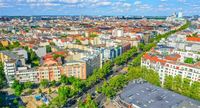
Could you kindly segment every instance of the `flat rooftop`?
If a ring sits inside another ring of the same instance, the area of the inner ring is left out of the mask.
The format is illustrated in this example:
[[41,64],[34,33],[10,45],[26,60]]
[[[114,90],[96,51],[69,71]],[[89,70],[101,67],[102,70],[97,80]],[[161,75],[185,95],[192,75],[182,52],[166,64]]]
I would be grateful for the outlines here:
[[200,108],[200,102],[178,94],[173,92],[153,85],[145,81],[140,81],[137,80],[130,82],[123,90],[119,96],[121,100],[125,101],[126,103],[138,106],[142,108]]

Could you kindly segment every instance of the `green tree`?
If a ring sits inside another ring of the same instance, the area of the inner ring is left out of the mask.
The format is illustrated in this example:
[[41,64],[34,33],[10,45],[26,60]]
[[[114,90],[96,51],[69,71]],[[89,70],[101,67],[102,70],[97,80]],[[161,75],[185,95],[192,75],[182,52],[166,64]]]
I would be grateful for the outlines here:
[[20,96],[24,89],[25,88],[23,83],[21,83],[17,80],[14,80],[13,84],[12,84],[11,88],[14,89],[15,94],[16,96]]
[[60,57],[63,58],[63,55],[58,54],[54,54],[53,56],[54,60],[55,60]]
[[182,79],[180,75],[178,75],[174,77],[173,81],[173,85],[172,90],[178,92],[176,93],[181,93],[181,89]]
[[52,93],[52,91],[50,87],[48,91],[50,92],[48,93]]
[[94,37],[98,37],[98,35],[93,33],[94,34],[90,34],[89,37],[94,38]]
[[172,90],[173,82],[173,78],[170,74],[169,76],[165,76],[164,87],[165,88],[171,90]]
[[152,70],[153,69],[148,69],[144,67],[142,67],[142,71],[141,69],[143,76],[142,74],[142,78],[149,82],[150,83],[157,86],[160,86],[160,81],[158,73]]
[[195,82],[197,81],[193,82],[192,83],[190,89],[190,97],[194,99],[196,99],[200,101],[200,82]]
[[16,42],[12,42],[12,44],[9,44],[9,45],[5,47],[0,43],[0,50],[12,50],[12,49],[21,47],[19,42],[17,40]]
[[4,67],[2,62],[0,62],[0,89],[4,87],[6,82],[6,80],[4,72]]
[[54,98],[51,102],[49,106],[49,108],[62,108],[65,103],[66,103],[67,98],[66,96],[64,100],[62,97],[58,96]]
[[73,83],[72,81],[72,85],[74,89],[74,92],[81,92],[83,88],[85,85],[80,79],[76,79]]
[[13,100],[13,104],[18,105],[18,100],[16,98]]
[[19,106],[19,108],[27,108],[24,106]]
[[0,45],[0,52],[2,50],[6,50],[6,49],[2,44],[1,42]]
[[50,45],[46,45],[46,52],[48,53],[52,52],[51,47]]
[[39,66],[40,62],[40,59],[33,50],[28,48],[29,47],[24,47],[24,48],[28,53],[28,59],[27,63],[30,63],[32,67]]
[[56,81],[55,80],[51,81],[51,84],[50,85],[54,87],[56,86]]
[[49,81],[47,79],[43,79],[40,83],[41,86],[45,88],[47,88],[49,85]]
[[195,63],[194,59],[192,58],[186,58],[184,61],[184,63],[193,64]]
[[65,34],[61,34],[60,36],[61,38],[65,38],[69,35]]
[[79,108],[98,108],[98,107],[95,101],[93,100],[92,99],[90,94],[87,94],[85,101],[86,102],[83,102],[79,100],[78,105]]
[[135,57],[131,63],[131,66],[140,66],[141,64],[141,57],[142,57],[144,53],[143,53],[141,54],[140,54],[136,57]]
[[56,46],[56,45],[54,42],[50,42],[51,47],[52,46]]
[[140,43],[139,42],[138,47],[141,51],[144,51],[144,48],[145,44],[144,43]]
[[61,77],[60,82],[64,84],[68,84],[69,83],[67,77],[65,75],[61,75]]
[[40,88],[39,87],[38,93],[42,93],[42,89]]
[[181,76],[178,75],[174,77],[170,76],[166,76],[165,79],[164,86],[165,88],[173,91],[185,96],[198,100],[200,100],[200,83],[198,82],[193,82],[190,80],[186,78],[182,79]]
[[119,89],[123,88],[123,86],[127,84],[127,80],[125,76],[122,74],[120,75],[116,75],[118,76],[112,77],[109,81],[109,86],[115,89],[115,90],[119,90]]
[[121,65],[127,62],[133,55],[137,53],[137,48],[136,47],[132,47],[131,49],[124,53],[120,56],[119,56],[114,59],[114,63],[117,65]]
[[127,75],[127,78],[129,81],[143,77],[142,76],[141,67],[133,67],[129,68]]
[[52,100],[51,104],[49,105],[52,106],[59,107],[59,108],[63,106],[67,101],[68,97],[71,97],[69,96],[71,93],[71,89],[70,88],[65,86],[61,86],[60,88],[59,86],[58,92],[58,96]]
[[76,38],[75,43],[81,45],[82,44],[80,40],[77,39]]
[[116,91],[112,88],[114,87],[109,86],[107,82],[104,81],[103,86],[102,84],[101,92],[104,94],[109,98],[110,98],[116,95]]
[[188,97],[190,96],[190,90],[191,86],[190,88],[190,82],[192,81],[188,80],[190,79],[184,78],[182,82],[181,90],[181,94],[182,94]]
[[32,94],[34,91],[34,90],[29,88],[26,93],[28,94]]
[[24,83],[24,88],[32,88],[33,87],[33,83],[29,81]]
[[69,83],[70,84],[71,84],[76,81],[79,80],[73,76],[69,77],[67,79]]

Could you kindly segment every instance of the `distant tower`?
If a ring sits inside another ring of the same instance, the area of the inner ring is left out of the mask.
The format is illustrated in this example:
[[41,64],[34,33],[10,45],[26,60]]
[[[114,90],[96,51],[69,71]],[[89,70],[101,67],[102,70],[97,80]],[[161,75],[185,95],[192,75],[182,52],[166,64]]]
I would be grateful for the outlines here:
[[175,11],[172,16],[175,17],[177,17],[177,13]]
[[181,12],[178,13],[178,18],[182,18],[183,17],[183,13]]
[[30,20],[31,23],[33,21],[33,17],[31,15]]

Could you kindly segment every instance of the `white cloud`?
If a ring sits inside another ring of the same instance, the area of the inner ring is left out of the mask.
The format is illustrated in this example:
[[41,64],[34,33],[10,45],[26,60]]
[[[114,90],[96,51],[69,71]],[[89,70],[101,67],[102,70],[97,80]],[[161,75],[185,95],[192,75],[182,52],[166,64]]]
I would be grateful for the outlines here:
[[0,2],[0,8],[3,8],[11,7],[13,6],[9,5],[8,4],[1,1]]
[[143,5],[139,5],[138,8],[143,9],[151,9],[151,6],[148,4],[141,4]]
[[141,1],[136,1],[135,0],[134,5],[140,5],[141,3]]
[[108,6],[112,4],[112,2],[104,1],[106,2],[98,2],[94,5],[99,6]]
[[45,6],[58,6],[62,4],[50,3],[44,3]]
[[123,3],[123,6],[126,7],[131,7],[131,4],[129,3]]
[[134,2],[134,6],[135,5],[137,9],[136,10],[150,9],[151,9],[151,6],[148,4],[144,4],[140,1],[138,0]]
[[112,11],[117,12],[122,12],[129,11],[130,10],[132,5],[130,3],[122,2],[116,2],[112,4]]
[[165,6],[161,4],[157,7],[162,8]]
[[[59,0],[59,2],[71,3],[75,3],[84,2],[86,0]],[[53,0],[55,1],[57,0]]]
[[186,2],[186,0],[176,0],[179,2]]

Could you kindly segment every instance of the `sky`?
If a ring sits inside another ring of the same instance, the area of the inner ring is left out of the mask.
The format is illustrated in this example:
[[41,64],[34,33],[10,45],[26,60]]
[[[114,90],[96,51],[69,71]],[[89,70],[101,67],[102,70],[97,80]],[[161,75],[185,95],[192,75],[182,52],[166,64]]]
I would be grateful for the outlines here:
[[19,16],[23,15],[27,16],[32,15],[110,15],[115,16],[122,15],[127,16],[131,15],[150,16],[168,16],[175,12],[183,12],[185,16],[186,15],[200,15],[200,0],[0,0],[0,15]]

